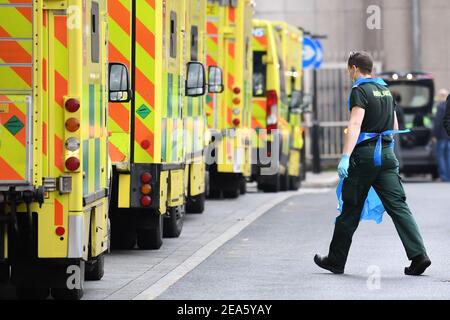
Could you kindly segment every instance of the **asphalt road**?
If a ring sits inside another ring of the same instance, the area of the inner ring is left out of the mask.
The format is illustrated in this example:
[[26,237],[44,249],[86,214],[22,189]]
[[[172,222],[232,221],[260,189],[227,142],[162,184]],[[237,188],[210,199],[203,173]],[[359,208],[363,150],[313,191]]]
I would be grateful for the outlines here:
[[[202,299],[276,299],[450,299],[450,212],[449,207],[450,185],[430,183],[422,179],[417,179],[405,185],[409,203],[421,229],[433,264],[424,277],[412,278],[403,275],[403,268],[409,264],[392,222],[387,215],[381,226],[371,222],[363,222],[355,235],[347,266],[345,275],[336,276],[320,269],[312,262],[315,253],[326,254],[337,214],[334,189],[303,189],[299,192],[272,194],[257,193],[254,186],[247,195],[232,201],[224,200],[208,201],[206,211],[203,215],[189,215],[186,220],[182,236],[178,239],[166,239],[160,251],[115,251],[106,256],[105,275],[102,281],[86,282],[84,300],[115,299],[123,300],[134,299],[179,299],[183,300]],[[0,299],[14,299],[12,288],[2,288],[0,292]]]
[[333,275],[316,267],[312,260],[316,252],[326,254],[334,225],[336,201],[333,191],[319,194],[295,195],[271,209],[234,238],[219,249],[205,261],[159,296],[158,299],[280,299],[438,299],[450,299],[450,212],[449,207],[450,185],[416,182],[405,185],[409,204],[417,220],[433,263],[423,277],[408,277],[403,274],[404,267],[409,264],[400,241],[390,218],[386,215],[382,224],[378,225],[372,222],[362,222],[355,235],[347,266],[345,276]]

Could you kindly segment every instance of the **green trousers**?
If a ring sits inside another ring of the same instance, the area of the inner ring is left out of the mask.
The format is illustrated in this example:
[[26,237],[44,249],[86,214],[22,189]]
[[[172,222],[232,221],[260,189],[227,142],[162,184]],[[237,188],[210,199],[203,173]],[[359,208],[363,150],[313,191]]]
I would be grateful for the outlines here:
[[331,263],[340,268],[344,268],[346,263],[353,235],[359,225],[361,213],[370,188],[373,187],[382,201],[387,213],[392,219],[408,256],[409,260],[426,253],[422,238],[417,225],[406,202],[406,197],[399,173],[399,163],[392,149],[387,145],[383,145],[382,156],[382,167],[376,167],[374,163],[374,152],[375,146],[373,145],[357,147],[350,158],[349,176],[344,182],[342,190],[343,204],[342,214],[337,218],[333,237],[328,256]]

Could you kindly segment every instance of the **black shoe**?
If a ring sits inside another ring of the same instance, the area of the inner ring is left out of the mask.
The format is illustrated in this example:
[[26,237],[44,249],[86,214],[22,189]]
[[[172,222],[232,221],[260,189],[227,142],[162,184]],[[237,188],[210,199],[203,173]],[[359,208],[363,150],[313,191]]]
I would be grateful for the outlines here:
[[323,257],[317,254],[316,254],[314,258],[314,262],[320,267],[331,272],[335,274],[343,274],[344,272],[344,268],[339,268],[332,265],[329,261],[328,257]]
[[419,276],[423,274],[427,268],[431,265],[431,262],[429,258],[426,254],[414,257],[410,266],[405,268],[405,275],[415,276]]

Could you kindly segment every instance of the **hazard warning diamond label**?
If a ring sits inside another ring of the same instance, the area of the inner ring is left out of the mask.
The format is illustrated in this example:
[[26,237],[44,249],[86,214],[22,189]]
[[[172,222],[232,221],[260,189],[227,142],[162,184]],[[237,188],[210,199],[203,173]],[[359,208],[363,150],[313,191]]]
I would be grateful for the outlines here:
[[16,136],[25,126],[20,120],[20,119],[15,116],[12,116],[7,122],[3,124],[6,129],[14,136]]

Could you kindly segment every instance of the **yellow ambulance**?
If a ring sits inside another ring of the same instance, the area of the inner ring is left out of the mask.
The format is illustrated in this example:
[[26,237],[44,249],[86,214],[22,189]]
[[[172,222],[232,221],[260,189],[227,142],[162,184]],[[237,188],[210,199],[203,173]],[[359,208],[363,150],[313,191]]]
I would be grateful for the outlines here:
[[252,39],[252,22],[254,11],[254,3],[250,0],[236,0],[230,1],[208,0],[207,13],[207,67],[218,66],[223,70],[224,93],[220,94],[210,94],[206,97],[208,126],[211,130],[211,146],[207,161],[209,177],[209,197],[216,198],[222,195],[228,198],[235,198],[246,192],[246,181],[251,175],[252,150],[251,145],[251,113],[252,53],[251,45]]
[[[186,211],[199,214],[204,211],[205,187],[205,166],[204,159],[206,120],[204,97],[206,90],[205,50],[206,0],[169,0],[165,1],[145,0],[140,1],[122,0],[109,2],[109,56],[111,60],[122,62],[130,68],[133,92],[131,102],[111,105],[109,109],[110,135],[109,151],[113,165],[111,208],[111,243],[113,248],[124,249],[134,248],[136,244],[142,249],[157,249],[161,247],[163,237],[178,237],[181,232]],[[209,88],[214,89],[213,82]]]
[[[105,45],[107,33],[106,1],[0,0],[0,280],[14,284],[19,298],[46,298],[50,294],[57,299],[79,299],[83,294],[84,280],[99,280],[103,277],[104,254],[108,249],[108,132],[107,128],[108,100],[119,103],[130,98],[127,68],[123,65],[115,63],[108,66]],[[108,73],[111,77],[108,93]]]
[[261,20],[253,20],[253,40],[252,44],[253,56],[253,97],[252,124],[256,134],[253,139],[254,155],[257,155],[257,162],[253,165],[252,176],[258,184],[258,189],[269,192],[296,190],[300,187],[302,165],[301,154],[304,146],[303,139],[303,131],[301,125],[301,112],[302,72],[303,34],[301,30],[282,22],[273,22]]

